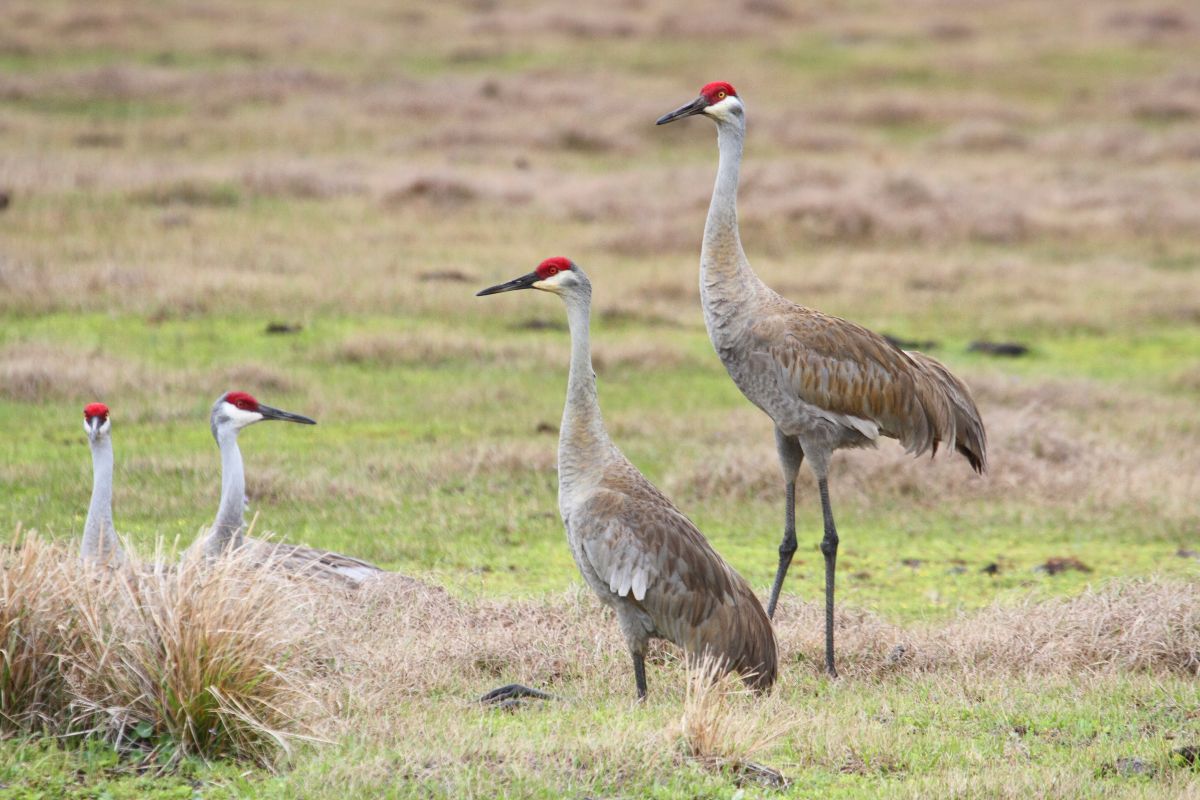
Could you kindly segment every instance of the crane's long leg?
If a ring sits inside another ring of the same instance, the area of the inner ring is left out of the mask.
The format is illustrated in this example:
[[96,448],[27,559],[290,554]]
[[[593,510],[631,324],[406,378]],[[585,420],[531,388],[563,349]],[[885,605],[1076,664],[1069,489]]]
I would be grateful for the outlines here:
[[647,687],[644,656],[641,652],[633,651],[632,656],[638,698],[639,702],[644,701],[647,696]]
[[804,457],[804,452],[796,438],[789,436],[776,427],[775,432],[777,451],[785,484],[785,529],[784,536],[779,548],[779,559],[777,573],[772,588],[767,609],[768,617],[773,618],[783,583],[797,546],[795,526],[795,484],[798,471]]
[[833,517],[826,478],[820,477],[818,483],[824,522],[824,536],[820,547],[825,560],[825,597],[826,603],[825,616],[826,670],[831,677],[837,677],[834,660],[834,599],[836,556],[839,541]]
[[794,554],[797,549],[797,543],[795,527],[795,480],[786,483],[785,520],[785,530],[783,539],[779,547],[779,559],[777,571],[771,592],[767,610],[768,618],[773,618],[782,586]]

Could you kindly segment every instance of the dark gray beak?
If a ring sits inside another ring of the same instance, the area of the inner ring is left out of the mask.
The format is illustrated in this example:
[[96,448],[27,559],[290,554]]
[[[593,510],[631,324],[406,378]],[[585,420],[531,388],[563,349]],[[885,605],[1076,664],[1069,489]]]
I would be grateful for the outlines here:
[[656,125],[662,125],[671,122],[675,120],[701,113],[707,108],[709,104],[707,99],[700,95],[696,100],[673,111],[664,115],[657,120]]
[[540,279],[536,271],[534,271],[513,280],[487,288],[478,292],[476,296],[485,296],[505,292],[530,288]]
[[316,421],[310,418],[264,405],[260,403],[258,407],[259,413],[263,415],[264,419],[273,420],[278,420],[311,425],[317,424]]

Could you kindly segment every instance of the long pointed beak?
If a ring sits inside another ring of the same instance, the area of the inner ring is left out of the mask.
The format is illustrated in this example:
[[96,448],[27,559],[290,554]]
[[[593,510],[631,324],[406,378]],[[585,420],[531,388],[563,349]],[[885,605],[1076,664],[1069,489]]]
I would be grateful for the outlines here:
[[103,423],[103,419],[100,417],[89,417],[86,422],[90,435],[94,438],[98,432]]
[[699,96],[693,101],[669,113],[664,115],[657,120],[656,125],[662,125],[673,121],[679,119],[701,113],[708,107],[709,103],[705,97]]
[[517,290],[532,288],[533,284],[540,280],[536,270],[513,280],[484,289],[478,292],[476,296],[483,296]]
[[264,419],[285,421],[303,424],[313,425],[317,424],[315,420],[304,416],[285,411],[261,404],[259,404],[258,410]]

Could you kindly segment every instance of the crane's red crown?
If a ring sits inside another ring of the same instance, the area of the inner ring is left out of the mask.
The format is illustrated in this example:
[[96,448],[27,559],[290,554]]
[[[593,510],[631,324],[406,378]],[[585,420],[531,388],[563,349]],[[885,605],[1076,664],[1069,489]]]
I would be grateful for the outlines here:
[[726,82],[714,82],[706,84],[700,91],[700,94],[711,104],[717,103],[729,96],[737,96],[737,92],[732,85]]
[[225,401],[242,410],[251,411],[257,411],[260,403],[249,393],[238,391],[234,391],[226,394]]
[[547,259],[540,263],[536,269],[536,273],[540,279],[544,280],[554,276],[560,272],[572,270],[572,262],[568,259],[564,257],[553,257]]
[[83,410],[84,420],[97,417],[107,421],[109,414],[109,409],[104,403],[92,403],[85,406]]

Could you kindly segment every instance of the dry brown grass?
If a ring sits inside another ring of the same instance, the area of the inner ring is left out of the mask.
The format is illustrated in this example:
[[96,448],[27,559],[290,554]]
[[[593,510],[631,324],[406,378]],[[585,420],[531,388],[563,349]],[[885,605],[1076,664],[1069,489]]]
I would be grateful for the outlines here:
[[[1179,521],[1192,520],[1195,512],[1188,498],[1194,497],[1200,463],[1195,456],[1196,431],[1180,421],[1186,418],[1189,400],[1162,396],[1152,400],[1089,381],[1030,381],[981,375],[967,377],[981,406],[989,438],[989,473],[975,476],[957,454],[940,452],[933,458],[913,459],[891,440],[882,440],[877,449],[842,451],[834,455],[831,489],[836,501],[866,508],[889,500],[921,506],[1001,500],[1013,496],[1069,510],[1108,513],[1123,508],[1139,508],[1151,518]],[[704,461],[680,461],[681,467],[665,476],[665,487],[672,496],[747,498],[782,501],[782,484],[773,442],[768,434],[747,440],[744,433],[756,412],[749,410],[709,424]],[[800,471],[799,492],[815,494],[815,481],[807,470]]]
[[0,397],[27,403],[41,403],[52,400],[91,398],[104,397],[119,389],[127,389],[134,385],[142,371],[127,362],[100,351],[89,351],[42,344],[18,344],[0,349]]
[[[998,605],[943,623],[904,629],[865,612],[852,611],[840,613],[837,623],[839,671],[859,677],[935,673],[983,675],[1060,675],[1141,673],[1191,676],[1200,674],[1200,588],[1193,582],[1156,579],[1115,581],[1073,597],[1029,601],[1016,605]],[[817,603],[791,602],[780,611],[779,636],[783,652],[799,654],[816,669],[823,659],[823,608]]]
[[235,555],[211,564],[194,555],[169,568],[147,564],[120,571],[109,587],[101,588],[80,605],[86,622],[85,650],[71,658],[71,678],[81,696],[76,702],[102,729],[103,735],[121,745],[140,744],[162,747],[167,742],[177,755],[241,758],[269,766],[300,732],[313,703],[306,682],[311,679],[315,641],[310,628],[312,593],[282,575],[270,562],[257,566],[248,558]]
[[680,725],[680,735],[686,755],[698,761],[708,768],[748,774],[761,782],[778,785],[785,783],[783,777],[777,772],[753,763],[750,759],[769,748],[777,740],[792,733],[795,722],[777,713],[764,714],[761,705],[755,702],[755,695],[734,675],[725,670],[719,660],[706,656],[700,661],[688,664]]
[[0,673],[3,722],[7,728],[56,735],[97,734],[123,748],[141,750],[167,764],[182,756],[246,759],[270,767],[304,731],[317,706],[310,689],[319,669],[315,657],[320,643],[311,624],[316,595],[303,582],[240,554],[210,564],[193,556],[176,565],[164,564],[161,549],[150,562],[134,558],[113,571],[85,565],[72,553],[31,533],[4,552],[5,568],[0,580],[0,611],[6,639]]
[[[179,397],[215,396],[225,390],[242,388],[258,392],[276,394],[295,391],[303,382],[273,367],[249,361],[213,370],[154,367],[138,363],[115,355],[106,347],[82,347],[34,342],[13,344],[0,349],[0,398],[38,404],[56,401],[86,402],[91,399],[133,397],[143,400],[171,395]],[[181,401],[163,407],[134,412],[125,404],[125,419],[141,419],[149,412],[161,419],[164,414],[191,415]]]
[[[150,561],[114,571],[92,571],[63,550],[31,536],[7,551],[0,609],[5,615],[4,725],[16,730],[87,731],[160,758],[188,754],[245,758],[269,766],[310,731],[390,742],[412,703],[447,694],[464,705],[493,685],[515,681],[550,689],[563,701],[633,695],[627,656],[613,617],[583,587],[539,601],[460,600],[435,587],[391,573],[352,593],[321,583],[299,581],[232,557],[212,565],[194,561],[166,569]],[[837,621],[839,661],[846,682],[884,682],[926,676],[995,680],[1135,674],[1193,676],[1200,673],[1200,589],[1194,581],[1154,579],[1111,583],[1075,597],[988,608],[945,623],[900,627],[860,611],[841,611]],[[760,700],[703,664],[689,668],[669,647],[657,647],[651,657],[654,693],[681,692],[681,721],[665,735],[705,766],[769,784],[782,779],[750,761],[782,736],[819,737],[806,752],[852,771],[886,769],[875,755],[868,765],[855,755],[854,742],[820,733],[819,720],[803,723],[774,695]],[[785,598],[778,617],[782,664],[818,673],[823,649],[821,605]]]
[[[353,683],[345,687],[369,707],[385,708],[402,697],[448,690],[460,685],[487,687],[499,682],[517,681],[572,693],[599,689],[632,694],[632,676],[626,669],[627,657],[614,620],[591,595],[580,589],[543,601],[461,601],[439,589],[398,576],[387,576],[356,595],[340,595],[321,615],[331,630],[341,630],[339,663]],[[998,605],[942,623],[904,628],[862,611],[840,611],[837,622],[839,666],[851,680],[933,673],[987,675],[1136,673],[1194,675],[1200,672],[1200,588],[1193,582],[1151,579],[1111,583],[1073,598],[1030,601],[1017,606]],[[689,703],[684,724],[700,753],[721,753],[717,741],[728,741],[747,757],[758,735],[751,729],[746,740],[711,731],[741,685],[704,680],[700,666],[687,677]],[[818,672],[823,658],[823,606],[785,598],[778,619],[782,664],[801,663]],[[672,682],[688,667],[664,647],[655,658],[655,683]]]
[[351,335],[330,349],[326,358],[334,362],[392,367],[410,365],[433,366],[457,360],[467,360],[481,363],[514,362],[532,363],[541,358],[550,358],[549,347],[540,342],[503,342],[442,330],[425,329],[416,331],[385,334],[359,334]]
[[72,651],[77,644],[78,622],[73,613],[72,599],[80,585],[76,571],[63,568],[61,550],[34,536],[26,536],[19,542],[15,539],[0,555],[0,731],[57,729],[69,722],[71,696],[60,661],[64,653]]

